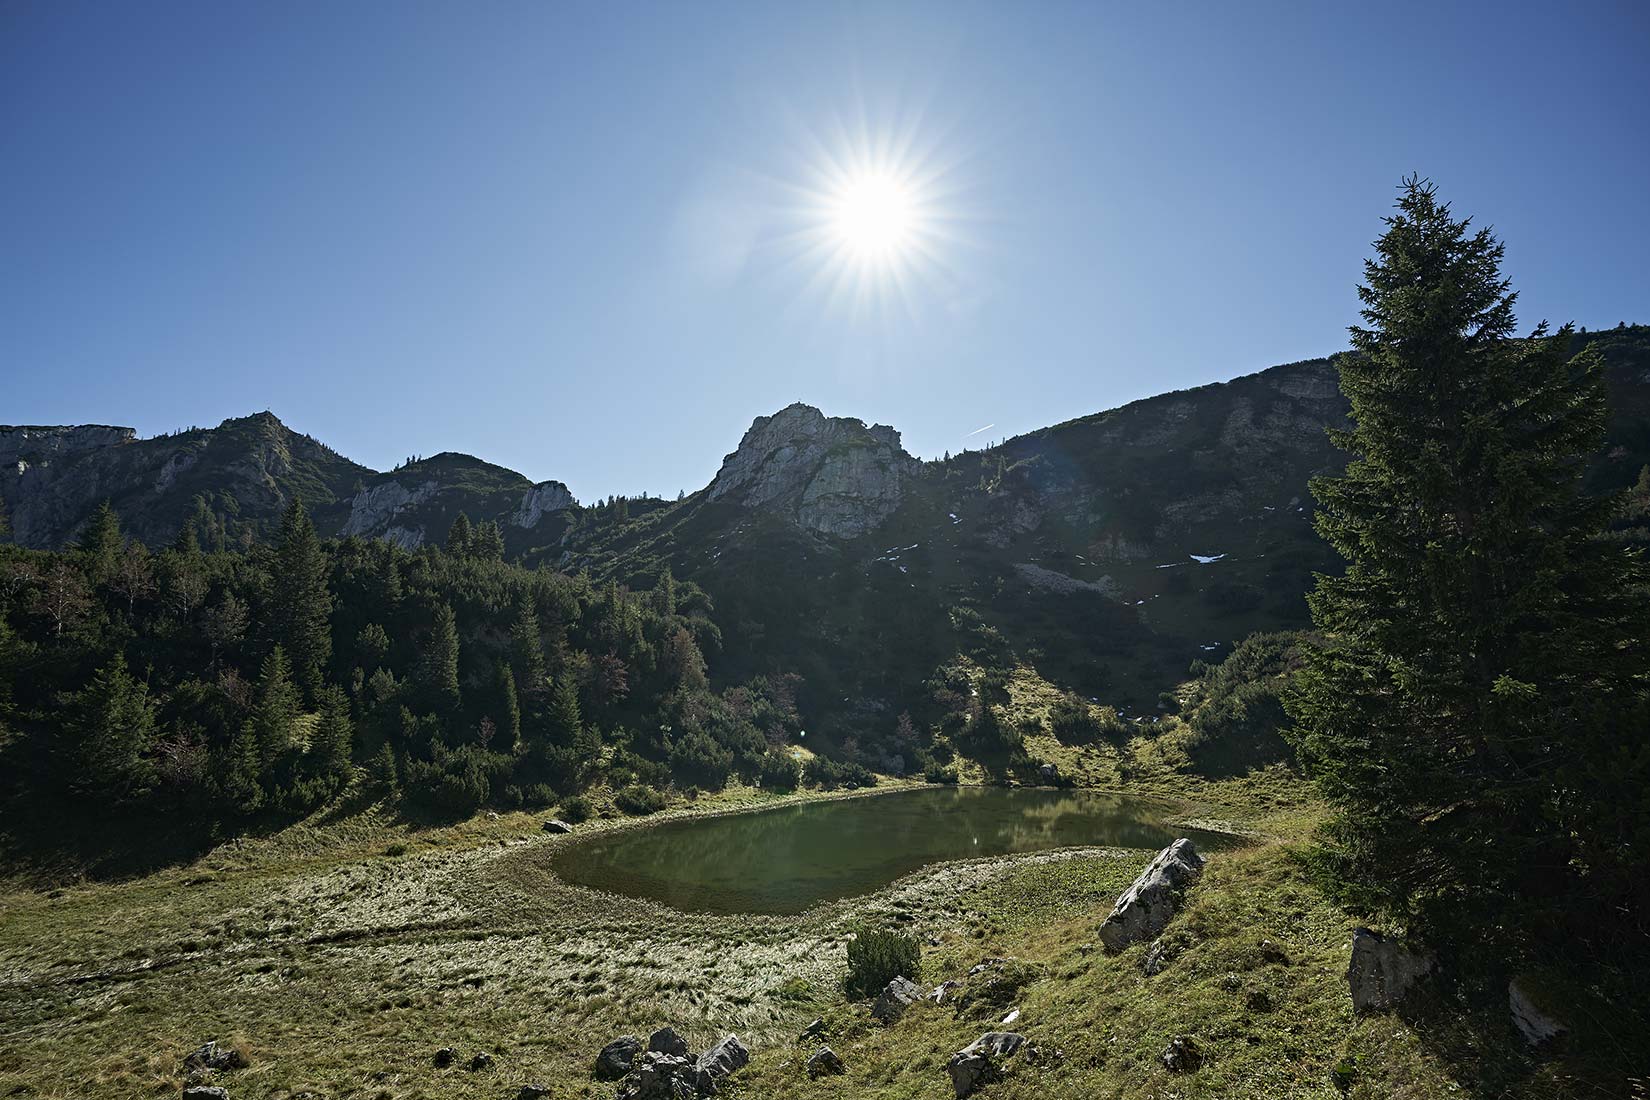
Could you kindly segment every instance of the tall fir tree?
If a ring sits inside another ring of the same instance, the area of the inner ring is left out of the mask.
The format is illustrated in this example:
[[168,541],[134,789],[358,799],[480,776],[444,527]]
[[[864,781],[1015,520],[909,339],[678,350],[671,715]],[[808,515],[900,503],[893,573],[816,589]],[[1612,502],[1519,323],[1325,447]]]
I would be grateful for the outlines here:
[[496,719],[500,743],[495,748],[506,753],[513,752],[521,741],[522,719],[514,675],[508,662],[500,662],[496,673],[498,718]]
[[154,781],[154,767],[149,755],[155,737],[155,708],[144,683],[132,677],[123,654],[117,652],[70,701],[68,728],[68,787],[78,793],[99,799],[106,805],[118,806],[135,802],[148,792]]
[[420,677],[427,705],[438,713],[450,713],[458,708],[460,702],[459,669],[459,644],[455,614],[449,605],[441,603],[435,609],[431,630],[425,646]]
[[114,577],[118,560],[124,544],[119,519],[109,500],[104,499],[95,511],[81,534],[77,547],[82,555],[88,577],[94,585],[106,585]]
[[1631,601],[1621,600],[1628,558],[1599,538],[1611,505],[1581,492],[1583,465],[1602,443],[1606,412],[1599,363],[1590,353],[1568,359],[1569,330],[1514,340],[1514,296],[1500,270],[1504,247],[1489,233],[1453,216],[1426,181],[1407,179],[1359,289],[1366,326],[1351,328],[1355,352],[1337,361],[1354,426],[1333,438],[1352,457],[1343,475],[1314,480],[1318,531],[1347,561],[1343,576],[1320,576],[1309,606],[1328,643],[1312,653],[1288,706],[1298,753],[1335,810],[1318,856],[1348,898],[1357,905],[1461,950],[1492,938],[1511,956],[1541,919],[1533,910],[1578,888],[1576,831],[1589,832],[1560,764],[1596,751],[1589,714],[1603,697],[1624,703],[1633,659],[1624,652]]
[[466,513],[461,511],[450,527],[446,539],[445,549],[450,553],[461,557],[470,555],[473,532],[472,524]]
[[517,688],[528,700],[535,701],[543,698],[547,690],[545,661],[539,619],[531,603],[524,600],[510,633],[510,660]]
[[331,624],[332,598],[328,585],[329,563],[312,522],[301,501],[294,499],[283,516],[280,538],[274,554],[271,620],[274,641],[284,648],[292,664],[294,676],[309,701],[319,701],[325,668],[332,654]]
[[321,780],[333,789],[341,788],[347,783],[352,771],[352,751],[353,731],[348,700],[343,690],[335,685],[330,685],[322,691],[319,716],[305,753],[305,770],[311,776]]
[[291,666],[283,647],[276,645],[266,658],[262,666],[255,694],[255,701],[250,721],[255,742],[260,777],[266,781],[273,773],[276,765],[292,746],[295,726],[301,711],[299,692],[293,680]]

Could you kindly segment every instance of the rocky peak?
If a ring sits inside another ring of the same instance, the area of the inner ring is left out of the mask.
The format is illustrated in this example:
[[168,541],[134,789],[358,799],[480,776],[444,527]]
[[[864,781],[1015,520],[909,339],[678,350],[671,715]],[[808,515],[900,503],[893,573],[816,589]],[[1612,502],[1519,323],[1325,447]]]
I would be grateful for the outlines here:
[[840,537],[856,537],[870,531],[898,507],[908,481],[921,465],[901,448],[899,432],[886,425],[867,426],[859,419],[828,417],[812,406],[796,402],[771,416],[757,417],[734,453],[728,454],[708,490],[709,499],[731,499],[747,506],[778,511],[809,530]]
[[574,505],[576,501],[566,485],[558,481],[551,480],[535,484],[524,493],[520,505],[510,518],[510,523],[519,528],[534,528],[545,515],[561,511]]
[[0,426],[0,466],[33,465],[95,449],[129,443],[137,439],[133,428],[106,425],[12,426]]

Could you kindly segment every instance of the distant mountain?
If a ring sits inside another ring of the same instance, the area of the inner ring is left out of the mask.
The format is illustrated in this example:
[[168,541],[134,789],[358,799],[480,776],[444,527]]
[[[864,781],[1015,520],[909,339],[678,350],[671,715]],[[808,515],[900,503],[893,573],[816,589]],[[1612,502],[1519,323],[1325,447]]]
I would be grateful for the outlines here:
[[[510,557],[648,588],[664,567],[699,583],[714,599],[723,633],[716,669],[732,681],[761,673],[801,672],[812,708],[846,729],[887,724],[944,662],[969,653],[1030,661],[1054,682],[1148,711],[1197,658],[1217,659],[1250,632],[1304,626],[1311,575],[1338,563],[1312,531],[1308,481],[1345,461],[1324,432],[1347,416],[1332,358],[1283,365],[1232,381],[1159,396],[1029,433],[993,448],[924,463],[903,451],[897,431],[796,404],[756,420],[707,487],[677,502],[648,499],[581,505],[560,482],[538,482],[469,456],[449,452],[377,474],[264,413],[205,429],[140,441],[130,429],[104,426],[0,428],[0,492],[20,544],[65,545],[103,499],[110,499],[130,533],[151,543],[166,543],[192,518],[209,545],[261,539],[294,495],[306,501],[323,533],[386,539],[409,548],[440,540],[459,513],[500,524]],[[1629,486],[1650,459],[1650,328],[1635,326],[1576,337],[1605,354],[1613,411],[1609,447],[1590,474],[1598,490]]]

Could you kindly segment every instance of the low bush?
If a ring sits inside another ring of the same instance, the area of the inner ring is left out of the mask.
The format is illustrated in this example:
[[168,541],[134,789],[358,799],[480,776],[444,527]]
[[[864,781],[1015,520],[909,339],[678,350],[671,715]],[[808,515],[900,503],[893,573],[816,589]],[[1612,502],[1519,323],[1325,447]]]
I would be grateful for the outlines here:
[[588,798],[581,795],[570,797],[562,801],[559,807],[559,818],[571,824],[579,824],[589,819],[593,813],[593,807]]
[[914,936],[894,930],[861,928],[849,941],[847,947],[848,973],[845,985],[850,996],[867,997],[876,995],[896,976],[915,980],[920,974],[920,945]]
[[614,797],[614,804],[621,812],[633,816],[643,816],[658,812],[665,808],[666,800],[663,794],[652,788],[639,785],[632,785],[619,790]]

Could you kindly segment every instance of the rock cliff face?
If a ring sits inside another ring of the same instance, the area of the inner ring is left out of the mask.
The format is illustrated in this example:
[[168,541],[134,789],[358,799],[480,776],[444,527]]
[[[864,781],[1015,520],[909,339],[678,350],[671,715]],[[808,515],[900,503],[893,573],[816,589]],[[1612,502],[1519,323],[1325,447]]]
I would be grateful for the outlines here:
[[520,505],[508,520],[512,526],[525,529],[535,529],[546,515],[557,513],[574,506],[576,502],[567,486],[560,482],[551,480],[535,484],[523,495]]
[[902,449],[898,431],[885,425],[868,426],[852,418],[827,418],[817,409],[798,402],[769,417],[757,417],[735,451],[727,456],[707,492],[711,500],[729,499],[750,507],[779,512],[808,530],[843,538],[856,538],[874,529],[899,507],[908,484],[922,465]]
[[153,545],[171,540],[186,521],[194,520],[201,533],[230,542],[256,538],[271,530],[291,497],[299,493],[322,515],[366,470],[313,439],[290,431],[269,412],[228,420],[217,427],[140,440],[131,428],[92,425],[68,427],[0,429],[0,495],[10,515],[16,542],[31,547],[58,546],[72,540],[99,502],[110,500],[129,533]]

